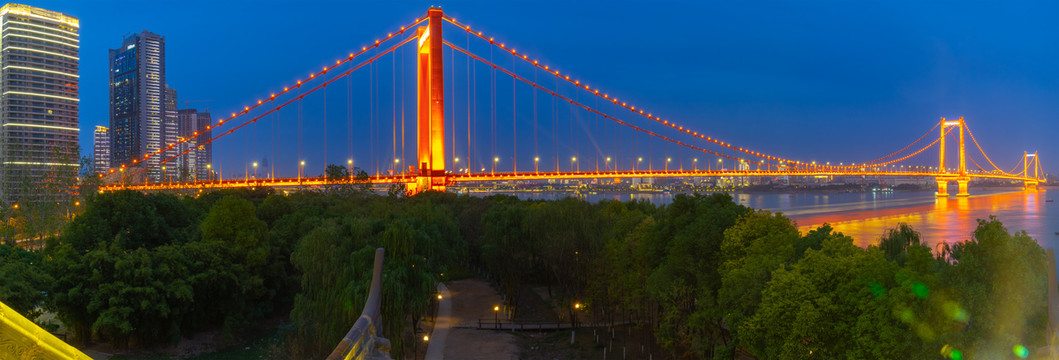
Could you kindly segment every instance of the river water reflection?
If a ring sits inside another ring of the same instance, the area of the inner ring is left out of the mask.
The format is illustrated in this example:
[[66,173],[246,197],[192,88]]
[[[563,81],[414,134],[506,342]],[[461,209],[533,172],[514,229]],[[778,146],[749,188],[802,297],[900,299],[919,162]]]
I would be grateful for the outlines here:
[[[874,192],[850,193],[732,194],[738,203],[753,208],[781,212],[796,221],[803,233],[827,222],[837,230],[854,238],[859,246],[875,244],[884,232],[902,222],[907,223],[922,234],[922,239],[932,248],[943,242],[951,243],[968,239],[977,225],[976,219],[985,219],[992,215],[997,216],[1011,232],[1024,230],[1046,248],[1059,248],[1059,209],[1055,203],[1046,201],[1056,196],[1059,191],[1028,191],[1006,189],[972,191],[971,197],[961,198],[953,197],[937,199],[932,192]],[[659,205],[669,203],[674,195],[666,193],[588,193],[580,197],[593,203],[603,200],[646,200]],[[507,194],[526,199],[558,199],[572,195],[566,192],[512,192]],[[494,193],[472,193],[483,196]]]

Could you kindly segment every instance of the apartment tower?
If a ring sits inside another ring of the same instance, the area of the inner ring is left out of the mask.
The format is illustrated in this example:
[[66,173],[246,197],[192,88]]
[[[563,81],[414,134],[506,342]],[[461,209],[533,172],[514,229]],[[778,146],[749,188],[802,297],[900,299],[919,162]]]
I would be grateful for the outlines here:
[[3,35],[0,39],[0,165],[0,202],[13,203],[28,201],[56,200],[69,197],[74,191],[79,154],[79,19],[61,13],[20,4],[7,4],[0,8],[0,29]]

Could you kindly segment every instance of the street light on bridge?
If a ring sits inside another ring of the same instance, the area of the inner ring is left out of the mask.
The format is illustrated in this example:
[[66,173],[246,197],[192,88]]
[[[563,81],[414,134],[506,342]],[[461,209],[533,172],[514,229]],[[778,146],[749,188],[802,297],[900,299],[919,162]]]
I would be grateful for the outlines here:
[[667,158],[664,166],[664,170],[667,171],[668,171],[668,165],[671,161],[671,158]]
[[[579,164],[576,164],[577,159],[576,157],[572,157],[571,160],[571,170],[573,171],[579,171]],[[576,170],[575,169],[575,165],[577,166]]]
[[636,165],[636,169],[634,170],[638,171],[638,167],[640,163],[643,160],[642,157],[638,157]]
[[611,158],[607,156],[605,166],[605,171],[609,171],[609,163],[611,160]]
[[492,173],[495,173],[499,160],[499,158],[498,157],[494,157],[494,160],[492,169]]
[[693,158],[693,170],[696,171],[697,171],[697,158]]
[[255,179],[257,179],[258,175],[257,176],[257,171],[258,163],[257,162],[253,162],[252,164],[254,171]]
[[305,161],[303,160],[301,161],[300,161],[298,173],[298,180],[300,184],[301,180],[303,174],[305,163]]
[[539,160],[539,156],[537,157],[535,157],[534,160],[535,173],[539,172],[538,168]]

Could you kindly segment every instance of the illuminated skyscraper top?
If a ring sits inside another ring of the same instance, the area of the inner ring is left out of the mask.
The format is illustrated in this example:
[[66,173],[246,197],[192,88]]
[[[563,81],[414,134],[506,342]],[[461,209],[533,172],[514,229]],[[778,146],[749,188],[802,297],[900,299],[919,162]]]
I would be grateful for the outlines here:
[[70,178],[78,168],[79,106],[79,19],[61,13],[20,4],[6,4],[0,10],[0,30],[4,36],[0,40],[0,161],[3,165],[0,174],[0,199],[9,202],[28,201],[51,198],[44,190],[52,189],[51,194],[69,192],[60,188],[71,184],[53,184],[55,179]]

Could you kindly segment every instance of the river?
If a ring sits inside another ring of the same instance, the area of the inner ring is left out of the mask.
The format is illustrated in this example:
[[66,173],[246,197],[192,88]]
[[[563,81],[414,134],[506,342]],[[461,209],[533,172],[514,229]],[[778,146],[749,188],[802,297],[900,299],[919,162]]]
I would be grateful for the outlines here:
[[[732,193],[736,202],[749,207],[783,213],[795,221],[803,233],[827,222],[838,231],[854,238],[856,245],[865,246],[877,243],[884,232],[902,222],[907,223],[921,233],[921,238],[927,245],[934,247],[943,242],[950,243],[967,240],[977,225],[976,219],[986,219],[993,214],[1012,232],[1024,230],[1044,248],[1059,248],[1059,209],[1057,203],[1046,201],[1059,196],[1059,190],[1024,191],[1015,189],[990,190],[972,189],[970,197],[936,198],[933,191],[891,191],[848,193]],[[653,193],[613,193],[601,192],[582,195],[583,199],[592,202],[604,200],[647,200],[658,205],[671,202],[673,194]],[[498,192],[526,199],[557,199],[572,195],[567,192]],[[477,192],[472,194],[478,196],[494,194]]]

